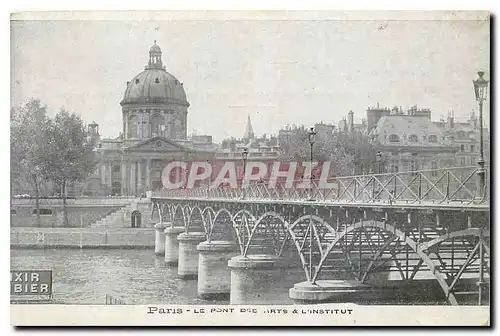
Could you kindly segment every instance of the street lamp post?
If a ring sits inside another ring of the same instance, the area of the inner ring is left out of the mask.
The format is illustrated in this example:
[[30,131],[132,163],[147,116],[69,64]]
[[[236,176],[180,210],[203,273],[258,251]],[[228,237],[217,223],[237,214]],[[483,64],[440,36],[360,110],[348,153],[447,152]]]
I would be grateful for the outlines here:
[[308,138],[310,146],[310,174],[309,178],[310,182],[310,195],[309,200],[311,201],[315,200],[313,198],[313,183],[312,179],[313,157],[313,148],[315,141],[316,132],[315,131],[313,126],[309,130],[308,134]]
[[246,190],[244,183],[246,169],[246,165],[248,156],[248,149],[246,148],[244,148],[242,154],[243,163],[243,167],[242,186],[242,192],[241,199],[245,199],[245,188]]
[[[484,72],[480,71],[478,74],[479,78],[473,82],[476,99],[479,105],[480,142],[480,156],[478,162],[478,197],[482,199],[485,194],[485,168],[483,141],[483,104],[487,98],[488,81],[483,78]],[[482,228],[480,228],[480,267],[479,279],[477,283],[478,289],[478,304],[482,306],[483,289],[487,284],[484,279],[483,270],[483,265],[482,234]]]
[[381,164],[382,158],[382,154],[379,150],[376,155],[376,159],[378,164],[378,172],[376,173],[380,174],[382,173]]
[[476,99],[479,105],[479,114],[480,136],[480,156],[478,162],[478,195],[480,198],[484,197],[485,187],[485,163],[484,159],[483,138],[483,104],[487,98],[487,90],[489,81],[483,79],[484,73],[483,71],[478,72],[479,78],[473,81],[475,92]]

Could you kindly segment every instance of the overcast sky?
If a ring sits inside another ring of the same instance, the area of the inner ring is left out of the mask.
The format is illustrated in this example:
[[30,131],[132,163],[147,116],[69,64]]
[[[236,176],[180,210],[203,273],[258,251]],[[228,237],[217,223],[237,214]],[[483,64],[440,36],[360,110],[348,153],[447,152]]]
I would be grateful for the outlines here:
[[191,106],[188,111],[188,133],[211,134],[217,142],[228,136],[242,137],[247,116],[251,116],[256,134],[273,133],[286,123],[311,125],[319,121],[336,124],[350,110],[354,110],[356,121],[365,116],[367,107],[376,105],[408,107],[415,104],[423,108],[430,108],[435,120],[453,110],[457,119],[466,119],[476,106],[472,82],[478,70],[484,69],[489,79],[489,22],[472,20],[398,21],[282,20],[250,21],[179,20],[175,21],[12,21],[11,68],[12,105],[17,105],[31,97],[38,98],[53,111],[63,107],[82,116],[86,122],[96,121],[105,137],[117,136],[121,129],[121,108],[119,104],[127,82],[144,69],[148,59],[148,50],[155,39],[162,49],[163,62],[167,70],[183,82]]

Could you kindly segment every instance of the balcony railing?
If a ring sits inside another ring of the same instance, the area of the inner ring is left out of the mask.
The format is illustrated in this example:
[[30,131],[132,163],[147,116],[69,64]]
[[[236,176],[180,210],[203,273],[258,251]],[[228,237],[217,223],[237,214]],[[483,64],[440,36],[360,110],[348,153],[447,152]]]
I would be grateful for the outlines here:
[[477,167],[461,167],[430,170],[351,176],[331,178],[327,181],[313,180],[309,184],[307,180],[294,181],[291,188],[277,182],[273,188],[269,187],[269,181],[261,181],[250,184],[244,188],[219,187],[213,188],[207,186],[190,189],[164,189],[151,194],[152,198],[188,198],[221,199],[274,200],[295,201],[304,200],[328,202],[357,203],[384,203],[388,204],[401,203],[409,204],[432,203],[438,203],[485,204],[489,203],[489,169],[485,169],[485,186],[481,194],[479,186]]

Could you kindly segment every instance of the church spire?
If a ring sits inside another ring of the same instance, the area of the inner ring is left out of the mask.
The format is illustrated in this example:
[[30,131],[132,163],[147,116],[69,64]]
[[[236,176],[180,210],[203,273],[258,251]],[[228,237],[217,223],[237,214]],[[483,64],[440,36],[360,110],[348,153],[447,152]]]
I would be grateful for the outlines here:
[[165,70],[165,68],[162,63],[161,54],[162,54],[161,49],[156,43],[156,40],[155,40],[149,51],[149,59],[148,64],[146,67],[147,71],[149,69],[156,69]]
[[254,138],[254,134],[251,122],[250,115],[248,115],[247,124],[246,123],[245,133],[243,138],[246,139],[252,139]]

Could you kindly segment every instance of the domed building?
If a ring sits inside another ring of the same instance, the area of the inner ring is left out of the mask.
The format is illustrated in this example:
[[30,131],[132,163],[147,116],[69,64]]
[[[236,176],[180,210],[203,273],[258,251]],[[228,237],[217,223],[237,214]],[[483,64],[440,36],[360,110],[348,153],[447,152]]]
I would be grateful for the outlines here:
[[[81,192],[91,195],[140,195],[149,190],[157,190],[162,188],[162,171],[166,164],[172,161],[208,160],[213,158],[216,149],[211,136],[193,136],[187,139],[187,117],[189,105],[183,83],[165,69],[162,59],[162,51],[155,41],[149,52],[149,59],[144,70],[127,82],[123,98],[120,103],[122,111],[122,132],[117,138],[99,140],[98,150],[100,157],[99,170],[86,184]],[[98,140],[98,125],[94,123],[91,131]],[[178,170],[173,178],[178,180],[184,172]]]
[[156,43],[149,50],[149,61],[144,70],[128,82],[123,99],[120,103],[122,107],[123,131],[126,140],[131,139],[144,139],[156,136],[160,136],[172,139],[186,139],[187,115],[189,105],[183,85],[176,77],[166,71],[161,58],[161,49]]

